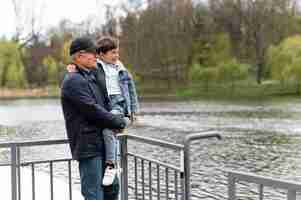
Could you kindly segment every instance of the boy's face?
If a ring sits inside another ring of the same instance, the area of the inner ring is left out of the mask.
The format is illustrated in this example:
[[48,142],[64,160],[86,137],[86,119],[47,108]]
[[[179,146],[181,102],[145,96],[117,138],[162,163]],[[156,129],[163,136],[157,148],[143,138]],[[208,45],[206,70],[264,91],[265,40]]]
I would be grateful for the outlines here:
[[109,51],[108,51],[104,54],[105,53],[100,53],[100,60],[101,58],[104,62],[112,64],[116,64],[119,59],[119,48],[115,48],[117,49],[113,49]]

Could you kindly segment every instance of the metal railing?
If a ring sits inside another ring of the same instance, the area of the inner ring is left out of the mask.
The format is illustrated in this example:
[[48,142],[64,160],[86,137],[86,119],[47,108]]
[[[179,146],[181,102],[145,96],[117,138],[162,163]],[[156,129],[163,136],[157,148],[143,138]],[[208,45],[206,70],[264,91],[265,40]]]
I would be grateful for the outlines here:
[[[121,194],[124,194],[124,198],[121,200],[128,200],[128,157],[133,157],[135,165],[134,167],[135,171],[135,179],[134,183],[135,193],[134,197],[137,200],[139,195],[138,193],[137,168],[137,163],[140,158],[141,162],[141,171],[142,191],[141,198],[144,200],[146,199],[144,183],[145,178],[144,175],[144,161],[148,162],[148,168],[149,172],[148,179],[149,184],[148,192],[149,196],[147,199],[152,200],[153,195],[152,191],[156,192],[155,196],[160,200],[161,199],[160,176],[160,168],[164,168],[165,173],[165,189],[163,193],[162,198],[167,199],[175,199],[190,200],[191,195],[190,188],[190,145],[192,141],[210,138],[216,138],[221,139],[221,135],[214,133],[208,133],[214,131],[213,129],[209,129],[193,134],[187,135],[184,140],[184,145],[176,144],[154,139],[131,135],[120,135],[121,143],[121,167],[124,169],[125,173],[123,174]],[[132,140],[148,144],[166,148],[178,151],[180,151],[180,168],[174,167],[176,166],[166,164],[156,160],[150,159],[144,156],[128,152],[127,143],[128,140]],[[169,192],[169,171],[174,171],[174,186],[173,197],[170,197]],[[152,173],[151,166],[154,164],[156,167],[156,171],[157,177],[156,184],[157,182],[156,189],[153,189],[152,184]],[[178,183],[178,177],[180,177],[180,183]],[[178,189],[178,185],[180,185],[180,189]]]
[[11,200],[21,200],[21,167],[26,166],[31,166],[31,177],[32,199],[35,200],[36,198],[35,170],[35,166],[38,164],[43,164],[48,163],[50,170],[50,196],[51,200],[53,200],[53,163],[58,162],[67,162],[68,164],[69,195],[69,199],[72,200],[72,194],[71,171],[71,163],[72,159],[68,158],[66,159],[48,160],[29,162],[25,162],[21,163],[20,152],[21,152],[21,148],[26,147],[40,146],[51,145],[68,144],[68,140],[50,140],[52,141],[46,140],[48,141],[38,141],[22,142],[4,143],[0,143],[0,148],[6,148],[10,149],[10,164],[3,164],[0,166],[10,166],[11,174]]
[[301,191],[301,184],[293,182],[286,181],[280,180],[275,179],[262,176],[255,175],[253,174],[240,172],[228,171],[228,192],[229,200],[235,200],[237,199],[236,188],[236,184],[240,181],[242,181],[250,183],[254,183],[258,184],[258,191],[259,199],[262,200],[264,199],[264,187],[271,187],[281,189],[285,189],[287,192],[287,200],[296,200],[297,195],[297,191]]
[[[214,134],[205,134],[195,133],[197,134],[192,134],[185,137],[184,144],[184,167],[185,185],[185,200],[190,200],[191,193],[190,190],[191,189],[190,184],[190,174],[191,176],[190,169],[190,153],[191,155],[190,149],[190,145],[192,141],[209,138],[216,138],[221,139],[221,136],[218,134],[212,133]],[[213,131],[211,130],[212,129],[208,130],[205,132]]]
[[[162,199],[184,199],[184,167],[181,162],[181,167],[179,168],[173,165],[167,164],[154,159],[149,158],[143,155],[127,151],[127,145],[128,140],[131,140],[145,144],[153,145],[169,149],[178,151],[183,152],[185,146],[154,139],[131,135],[120,135],[121,149],[121,167],[124,171],[121,181],[121,190],[122,200],[127,200],[129,196],[128,190],[129,186],[132,186],[128,183],[129,177],[128,160],[131,158],[133,161],[133,171],[134,179],[132,187],[134,191],[133,198],[136,199],[147,199],[151,200],[155,198],[159,200]],[[170,174],[172,171],[174,175],[173,184],[173,190],[171,191],[170,185],[171,183]],[[163,178],[164,176],[165,183],[161,183]],[[183,153],[181,153],[181,160],[183,160]],[[139,186],[139,178],[140,180],[140,189]],[[154,180],[153,175],[156,175]],[[144,174],[148,171],[147,175]],[[138,166],[140,163],[140,168]],[[173,194],[173,197],[170,196]]]
[[[160,140],[138,136],[125,134],[118,136],[120,141],[120,165],[122,170],[121,177],[121,200],[128,200],[130,195],[135,199],[151,200],[155,199],[162,200],[160,199],[190,200],[190,142],[195,140],[215,137],[220,138],[220,135],[216,134],[203,134],[211,130],[207,130],[197,134],[189,135],[185,138],[184,145],[176,144]],[[22,142],[0,143],[0,148],[6,148],[10,149],[10,163],[2,165],[10,166],[11,174],[11,200],[21,200],[22,195],[21,186],[21,167],[30,166],[31,172],[31,176],[32,200],[36,200],[36,192],[37,186],[35,182],[36,170],[36,166],[40,164],[47,164],[49,168],[50,200],[54,200],[54,173],[53,164],[57,162],[65,162],[68,167],[68,178],[69,200],[73,200],[72,187],[71,158],[33,161],[27,162],[21,162],[20,152],[23,147],[29,147],[64,144],[68,144],[68,140],[53,140],[49,141],[38,141]],[[130,140],[156,146],[180,152],[180,167],[162,162],[158,160],[149,158],[143,155],[128,151],[128,141]],[[129,184],[129,175],[133,177],[133,185]],[[134,170],[133,173],[129,173],[129,165],[132,165],[131,169]],[[129,194],[129,188],[133,188],[133,193],[134,194]]]

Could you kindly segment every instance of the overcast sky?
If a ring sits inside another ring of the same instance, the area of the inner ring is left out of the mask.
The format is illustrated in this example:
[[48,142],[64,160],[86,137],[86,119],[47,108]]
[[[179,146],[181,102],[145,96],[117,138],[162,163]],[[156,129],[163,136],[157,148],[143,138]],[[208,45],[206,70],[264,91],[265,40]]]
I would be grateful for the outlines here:
[[[26,1],[26,5],[23,6],[25,11],[24,12],[30,13],[32,8],[35,7],[37,11],[34,12],[41,12],[41,14],[38,13],[35,15],[39,16],[39,24],[42,24],[42,28],[45,29],[50,25],[57,25],[60,20],[64,19],[68,19],[74,22],[80,22],[89,17],[97,16],[99,19],[103,19],[105,9],[104,4],[108,4],[113,6],[121,3],[127,0],[18,0],[16,1],[24,4]],[[0,7],[0,22],[1,20],[0,29],[0,36],[10,36],[14,33],[16,29],[16,25],[14,13],[14,9],[12,4],[12,0],[1,0]]]

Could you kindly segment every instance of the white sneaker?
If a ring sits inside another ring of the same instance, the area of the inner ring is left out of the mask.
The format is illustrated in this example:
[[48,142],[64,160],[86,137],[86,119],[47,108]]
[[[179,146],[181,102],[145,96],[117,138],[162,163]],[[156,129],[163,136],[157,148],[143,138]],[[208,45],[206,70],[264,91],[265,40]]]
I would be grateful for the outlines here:
[[103,179],[103,183],[101,183],[105,186],[109,186],[112,185],[114,180],[117,173],[117,170],[115,168],[107,167],[106,167]]
[[131,122],[129,118],[128,117],[124,117],[125,123],[126,123],[126,127],[129,127],[131,124]]

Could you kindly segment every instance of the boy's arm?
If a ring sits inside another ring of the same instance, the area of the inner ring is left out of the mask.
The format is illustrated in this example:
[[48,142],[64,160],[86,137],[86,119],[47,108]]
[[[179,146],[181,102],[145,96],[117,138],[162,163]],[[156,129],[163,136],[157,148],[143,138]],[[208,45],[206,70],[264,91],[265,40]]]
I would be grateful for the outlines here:
[[131,111],[136,114],[139,112],[139,106],[138,97],[136,89],[135,83],[133,79],[131,74],[128,71],[130,79],[130,80],[128,84],[130,100],[131,102]]
[[130,80],[128,84],[130,100],[131,102],[131,109],[132,113],[137,114],[139,111],[139,105],[137,93],[135,83],[133,77],[129,71],[124,67],[123,63],[119,60],[117,61],[117,65],[119,65],[126,70],[127,73]]

